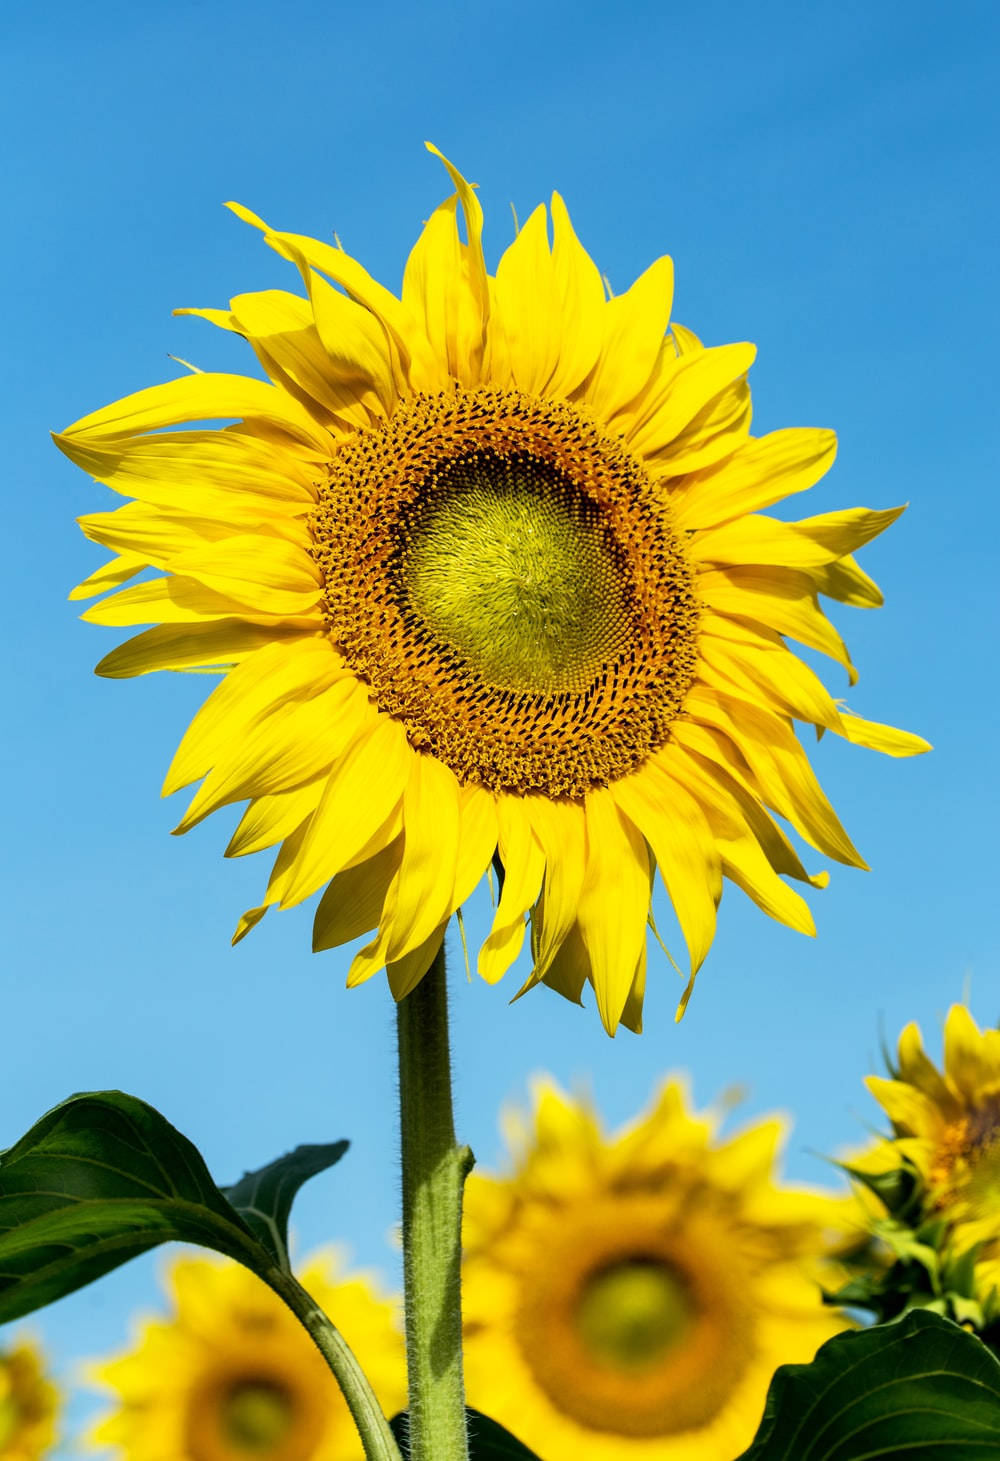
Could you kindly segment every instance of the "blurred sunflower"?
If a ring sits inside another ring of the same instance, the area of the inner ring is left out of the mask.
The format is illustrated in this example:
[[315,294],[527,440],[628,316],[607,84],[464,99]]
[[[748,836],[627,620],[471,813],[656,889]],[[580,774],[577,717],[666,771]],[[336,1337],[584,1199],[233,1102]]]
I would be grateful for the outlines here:
[[896,1066],[891,1078],[869,1077],[866,1083],[892,1122],[893,1139],[878,1143],[856,1169],[872,1175],[907,1165],[919,1175],[921,1214],[945,1220],[950,1247],[961,1253],[981,1244],[976,1276],[983,1291],[1000,1287],[1000,1029],[979,1029],[966,1006],[957,1004],[950,1008],[945,1022],[943,1070],[939,1071],[924,1052],[921,1032],[916,1022],[907,1025],[900,1036]]
[[37,1461],[54,1445],[59,1396],[55,1385],[47,1378],[40,1350],[26,1340],[21,1340],[8,1349],[0,1349],[0,1461]]
[[[82,419],[55,440],[71,459],[133,503],[80,519],[85,535],[118,555],[75,590],[76,598],[118,589],[83,615],[100,625],[155,625],[105,657],[98,673],[118,678],[158,670],[214,669],[225,675],[181,741],[164,793],[204,779],[177,831],[232,803],[250,802],[227,849],[230,856],[280,846],[264,900],[240,920],[239,938],[274,904],[287,909],[327,886],[314,918],[314,948],[325,949],[376,931],[349,967],[352,986],[384,968],[398,999],[428,970],[448,922],[497,856],[506,876],[478,971],[493,982],[517,959],[530,913],[533,967],[525,988],[543,981],[576,1002],[589,980],[606,1030],[641,1027],[652,875],[658,866],[688,947],[692,980],[712,941],[724,876],[739,885],[771,918],[812,934],[811,912],[781,875],[822,887],[827,875],[810,876],[768,808],[834,860],[865,866],[822,792],[792,726],[795,719],[895,756],[925,750],[924,740],[848,714],[785,643],[786,636],[836,659],[855,678],[844,643],[820,609],[819,594],[862,607],[880,604],[880,592],[851,556],[902,511],[849,509],[789,523],[759,511],[814,484],[834,459],[833,433],[803,428],[750,437],[749,344],[709,348],[671,319],[672,263],[661,257],[622,295],[610,298],[558,195],[532,213],[490,276],[482,252],[482,212],[473,188],[446,162],[456,193],[435,209],[409,257],[398,298],[339,247],[272,229],[243,207],[230,206],[300,271],[307,297],[275,290],[237,296],[226,310],[187,310],[247,339],[270,381],[201,372],[138,393]],[[120,587],[148,566],[158,576]]]
[[466,1189],[463,1280],[469,1404],[496,1418],[548,1461],[731,1461],[754,1437],[772,1374],[779,1364],[807,1361],[845,1322],[821,1302],[819,1279],[828,1275],[825,1255],[839,1234],[843,1200],[775,1185],[775,1164],[782,1123],[767,1119],[725,1142],[715,1139],[715,1119],[689,1114],[678,1082],[665,1083],[646,1115],[610,1139],[604,1136],[592,1111],[546,1082],[537,1091],[533,1122],[512,1121],[508,1131],[516,1165],[507,1179],[472,1174]]
[[[268,1288],[240,1265],[201,1258],[177,1261],[167,1275],[174,1308],[169,1319],[147,1321],[135,1346],[126,1354],[91,1366],[92,1377],[115,1394],[115,1408],[97,1424],[89,1438],[99,1447],[111,1446],[131,1461],[363,1461],[363,1447],[338,1386],[300,1323]],[[389,1415],[406,1405],[405,1359],[394,1306],[378,1294],[366,1277],[343,1277],[330,1253],[316,1255],[304,1266],[301,1281],[346,1337]]]

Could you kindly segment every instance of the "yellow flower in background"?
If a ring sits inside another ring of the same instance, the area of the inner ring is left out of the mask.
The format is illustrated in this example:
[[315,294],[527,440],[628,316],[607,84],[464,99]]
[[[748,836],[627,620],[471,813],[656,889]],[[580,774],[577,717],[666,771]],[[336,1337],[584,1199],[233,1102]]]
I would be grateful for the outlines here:
[[57,1388],[47,1377],[40,1351],[27,1340],[19,1340],[10,1348],[0,1348],[0,1461],[36,1461],[52,1447],[56,1438],[56,1419],[59,1400]]
[[915,1167],[924,1183],[923,1203],[927,1214],[946,1219],[951,1243],[958,1252],[984,1244],[976,1273],[985,1291],[1000,1284],[1000,1029],[979,1029],[966,1006],[955,1004],[949,1011],[944,1026],[944,1065],[940,1072],[924,1052],[920,1029],[914,1022],[907,1025],[900,1036],[896,1070],[892,1079],[869,1077],[866,1083],[893,1123],[893,1139],[879,1143],[858,1167],[867,1172],[887,1171],[905,1161]]
[[[115,1407],[92,1431],[91,1441],[133,1461],[363,1461],[363,1447],[339,1387],[299,1321],[260,1280],[235,1263],[200,1258],[177,1261],[167,1274],[174,1310],[168,1319],[147,1321],[135,1346],[122,1356],[92,1366],[91,1375],[115,1395]],[[366,1372],[381,1403],[390,1415],[406,1405],[405,1358],[394,1305],[381,1296],[365,1276],[345,1277],[331,1252],[314,1255],[298,1276],[344,1335]]]
[[843,1199],[776,1185],[776,1157],[783,1124],[770,1118],[725,1141],[715,1137],[716,1118],[688,1114],[683,1087],[666,1082],[644,1116],[611,1138],[604,1135],[593,1111],[545,1081],[537,1090],[533,1120],[509,1125],[515,1170],[503,1179],[473,1173],[466,1187],[463,1272],[466,1380],[470,1405],[492,1416],[549,1461],[730,1461],[750,1443],[760,1421],[768,1385],[778,1364],[807,1361],[845,1322],[821,1303],[819,1279],[829,1277],[824,1258],[839,1233]]
[[[543,981],[575,1002],[589,980],[605,1029],[640,1028],[652,881],[657,866],[687,942],[692,980],[712,941],[724,877],[738,884],[771,918],[812,934],[810,909],[783,877],[815,885],[771,811],[829,858],[865,866],[819,786],[792,725],[795,719],[895,756],[924,751],[927,742],[848,713],[786,644],[786,637],[833,657],[855,678],[845,645],[820,608],[819,595],[862,607],[880,604],[880,592],[851,556],[902,511],[849,509],[786,523],[760,511],[813,485],[834,459],[832,432],[799,428],[750,437],[749,344],[709,348],[671,319],[672,263],[661,257],[624,294],[610,298],[558,195],[533,212],[490,275],[481,249],[483,215],[473,188],[446,162],[456,192],[433,212],[410,255],[398,298],[339,247],[274,229],[233,205],[301,275],[306,296],[274,290],[237,296],[226,310],[187,310],[247,339],[270,381],[201,372],[138,393],[82,419],[55,440],[74,462],[134,502],[80,519],[85,535],[118,555],[74,591],[78,598],[117,588],[83,616],[106,626],[153,625],[100,662],[104,676],[211,668],[224,676],[181,740],[164,792],[202,781],[178,832],[225,806],[249,802],[227,849],[230,856],[279,847],[265,898],[240,921],[239,938],[272,906],[292,907],[325,887],[314,921],[314,948],[323,950],[375,932],[350,965],[350,986],[386,967],[394,996],[403,997],[428,970],[448,922],[498,855],[506,880],[477,968],[497,981],[518,957],[530,916],[532,968],[524,989]],[[147,567],[157,575],[120,587]]]

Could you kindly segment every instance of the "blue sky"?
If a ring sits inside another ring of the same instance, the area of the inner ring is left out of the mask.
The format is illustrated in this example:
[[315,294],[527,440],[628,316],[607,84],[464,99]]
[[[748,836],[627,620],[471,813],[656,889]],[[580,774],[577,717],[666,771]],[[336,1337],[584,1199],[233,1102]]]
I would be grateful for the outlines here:
[[[926,734],[934,755],[903,763],[824,740],[814,763],[872,872],[833,868],[830,888],[812,898],[820,936],[813,942],[769,922],[730,887],[714,947],[684,1023],[674,1026],[678,977],[657,959],[650,978],[645,1035],[607,1040],[596,1018],[541,990],[516,1005],[453,968],[459,1130],[487,1167],[498,1160],[497,1110],[539,1069],[591,1091],[612,1124],[638,1111],[663,1071],[687,1068],[699,1103],[739,1085],[747,1116],[784,1108],[796,1117],[786,1168],[795,1179],[824,1179],[819,1153],[855,1140],[874,1112],[860,1078],[878,1065],[878,1036],[918,1018],[936,1051],[941,1013],[966,991],[981,1022],[1000,1016],[997,928],[990,906],[996,818],[997,265],[997,11],[989,4],[677,6],[509,3],[504,6],[271,4],[53,4],[9,14],[0,70],[8,223],[3,235],[8,576],[5,877],[0,1147],[71,1090],[118,1086],[149,1099],[197,1142],[221,1182],[299,1142],[352,1137],[350,1157],[304,1192],[295,1219],[301,1250],[334,1236],[392,1276],[396,1193],[392,1005],[382,980],[347,994],[343,954],[309,954],[309,909],[269,919],[234,952],[228,935],[266,881],[266,860],[222,861],[232,823],[218,816],[181,840],[168,836],[180,806],[159,801],[161,775],[207,683],[198,676],[100,682],[91,668],[117,636],[79,623],[65,593],[100,560],[72,520],[103,505],[102,490],[57,455],[46,434],[109,400],[177,373],[168,352],[210,369],[253,369],[250,353],[197,320],[170,318],[173,306],[218,306],[245,289],[298,286],[290,270],[220,206],[234,197],[288,230],[339,236],[373,273],[395,287],[420,223],[449,188],[421,141],[429,136],[481,187],[492,260],[511,237],[510,201],[521,216],[558,187],[584,242],[618,291],[661,252],[676,260],[676,316],[710,343],[755,340],[755,430],[819,424],[839,431],[840,459],[804,511],[910,502],[910,511],[862,557],[887,594],[883,611],[837,614],[862,675],[851,709]],[[60,1367],[123,1343],[131,1310],[156,1304],[155,1260],[143,1260],[30,1321]]]

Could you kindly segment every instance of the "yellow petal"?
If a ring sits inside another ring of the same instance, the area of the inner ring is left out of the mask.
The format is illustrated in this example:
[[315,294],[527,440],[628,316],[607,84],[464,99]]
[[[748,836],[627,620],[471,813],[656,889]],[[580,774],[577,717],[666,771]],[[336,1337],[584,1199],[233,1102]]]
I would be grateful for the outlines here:
[[[282,620],[304,632],[316,632],[317,614],[275,613],[253,613],[243,604],[199,582],[173,574],[168,577],[155,578],[120,591],[92,606],[80,616],[84,621],[114,627],[131,627],[150,623],[171,624],[189,624],[224,619],[239,618],[258,623],[275,623]],[[303,593],[298,599],[304,603],[307,597]]]
[[524,939],[525,915],[538,896],[541,887],[545,864],[542,848],[532,829],[531,822],[520,798],[503,796],[497,799],[498,836],[499,854],[505,870],[504,884],[490,933],[481,948],[478,960],[478,973],[489,982],[496,982],[516,960]]
[[81,600],[103,593],[124,583],[148,566],[145,560],[139,555],[127,551],[96,570],[72,590],[68,596],[70,601]]
[[613,298],[603,307],[604,336],[600,359],[586,385],[584,400],[603,419],[607,420],[641,394],[649,381],[660,352],[669,321],[673,292],[673,264],[669,257],[657,259],[624,294]]
[[815,924],[810,910],[800,895],[781,881],[756,839],[748,832],[742,837],[732,837],[726,828],[720,828],[718,833],[723,871],[728,878],[735,883],[771,918],[807,935],[815,936]]
[[[781,643],[770,646],[763,642],[752,643],[751,632],[731,622],[713,617],[700,635],[699,648],[703,663],[724,680],[711,679],[725,689],[725,681],[745,697],[763,695],[778,712],[843,734],[840,712],[824,685],[807,665]],[[731,629],[747,635],[742,641],[730,633]]]
[[552,278],[559,336],[557,362],[547,385],[547,395],[569,396],[587,376],[598,360],[604,339],[605,291],[599,270],[577,238],[562,197],[555,191],[550,199],[553,229]]
[[553,247],[549,246],[547,216],[544,204],[535,209],[499,261],[495,284],[497,309],[512,380],[522,392],[566,397],[576,390],[597,364],[604,341],[605,295],[599,272],[576,237],[562,198],[552,195]]
[[709,823],[696,800],[673,778],[669,776],[650,758],[634,774],[615,783],[612,788],[615,801],[651,847],[688,947],[692,974],[699,969],[714,939],[717,910],[722,890],[721,863]]
[[877,584],[860,567],[852,557],[849,556],[811,571],[811,576],[817,591],[847,605],[863,608],[880,607],[884,602],[884,598]]
[[251,613],[281,615],[304,615],[318,603],[321,591],[321,576],[317,566],[305,549],[279,538],[258,534],[237,534],[219,541],[183,551],[170,560],[170,570],[182,578],[196,581],[246,607]]
[[274,385],[238,375],[203,373],[185,377],[132,394],[77,421],[56,439],[59,446],[66,440],[85,443],[146,433],[185,422],[228,418],[269,423],[322,451],[330,451],[330,437],[302,405]]
[[836,437],[832,431],[808,428],[789,428],[747,441],[721,465],[686,479],[673,501],[678,524],[684,530],[710,528],[747,513],[757,511],[814,485],[831,466],[836,454]]
[[235,739],[222,751],[175,831],[182,835],[217,808],[251,797],[290,790],[327,772],[333,760],[343,752],[373,713],[364,684],[347,676],[329,688],[300,703],[268,708],[239,740]]
[[626,1002],[621,1015],[621,1023],[628,1029],[637,1035],[642,1033],[642,1017],[647,971],[647,950],[644,942]]
[[[404,274],[402,299],[405,307],[415,316],[423,319],[426,336],[442,367],[441,386],[449,375],[470,389],[480,383],[490,305],[490,298],[481,246],[482,213],[473,191],[453,166],[442,158],[459,192],[440,205],[431,216],[408,259]],[[457,210],[460,202],[465,216],[468,243],[462,244],[457,229]]]
[[238,296],[230,303],[235,323],[251,344],[269,375],[289,388],[313,414],[326,421],[336,419],[364,429],[386,415],[379,390],[388,384],[391,399],[393,393],[385,334],[376,320],[362,307],[334,290],[310,270],[306,262],[297,260],[309,293],[308,301],[285,291],[272,290]]
[[868,867],[851,842],[822,791],[798,739],[786,721],[743,698],[702,688],[689,695],[686,705],[695,719],[720,728],[741,749],[766,802],[792,823],[809,843],[838,861],[863,868]]
[[248,657],[225,677],[200,708],[182,739],[165,778],[162,794],[166,796],[207,774],[218,757],[243,739],[255,724],[294,701],[308,699],[350,674],[348,667],[326,639],[310,638],[283,643],[271,642]]
[[[577,1005],[582,1005],[582,991],[590,976],[589,956],[578,926],[573,924],[556,951],[545,973],[543,983]],[[523,993],[535,983],[530,978],[519,993]]]
[[695,534],[687,544],[688,554],[697,561],[729,565],[775,565],[793,569],[818,567],[849,554],[887,528],[904,509],[877,511],[860,508],[789,523],[757,515],[748,515],[717,528]]
[[944,1065],[946,1076],[971,1104],[981,1099],[985,1091],[993,1088],[1000,1079],[1000,1052],[997,1039],[988,1040],[989,1032],[981,1032],[967,1007],[961,1004],[953,1004],[947,1013],[944,1029]]
[[442,923],[418,946],[397,960],[388,962],[386,968],[390,990],[395,1000],[400,1001],[413,990],[429,969],[440,948],[447,924]]
[[534,949],[534,969],[529,983],[536,983],[543,979],[558,950],[575,922],[586,869],[586,822],[582,803],[532,796],[524,798],[524,806],[536,838],[541,846],[545,859],[544,884],[532,921],[537,940]]
[[247,808],[226,849],[226,857],[237,857],[264,850],[277,844],[294,832],[315,809],[322,789],[322,780],[317,778],[303,786],[278,793],[255,798]]
[[445,923],[452,912],[459,839],[459,787],[453,771],[432,756],[419,754],[411,757],[409,775],[403,794],[404,845],[401,863],[388,898],[384,918],[387,930],[386,963],[397,961],[425,942],[439,925]]
[[828,873],[809,874],[783,831],[772,819],[760,801],[760,790],[754,785],[750,771],[744,775],[745,761],[729,738],[716,729],[689,721],[678,721],[673,729],[674,741],[659,754],[665,761],[669,756],[672,774],[696,796],[701,806],[713,808],[715,820],[721,819],[741,837],[747,829],[755,837],[774,870],[816,888],[825,888],[829,881]]
[[733,567],[728,569],[713,569],[699,575],[698,589],[708,606],[718,613],[767,626],[834,659],[847,669],[851,684],[856,682],[857,676],[842,638],[819,608],[813,580],[807,573],[790,569]]
[[620,417],[630,449],[637,455],[664,458],[669,448],[698,414],[735,381],[741,380],[752,363],[756,349],[748,343],[711,348],[676,358],[666,348],[660,356],[660,378],[651,385],[647,393]]
[[369,733],[356,740],[332,771],[298,857],[295,870],[282,899],[282,907],[298,904],[348,864],[379,827],[385,824],[401,800],[413,755],[401,724],[389,717],[381,715]]
[[312,480],[320,453],[306,451],[299,457],[288,443],[279,451],[263,439],[230,430],[209,432],[187,431],[130,438],[78,439],[65,434],[53,437],[57,445],[76,465],[120,494],[168,509],[180,510],[195,502],[205,513],[241,510],[245,515],[300,514],[307,512],[316,498]]
[[935,1103],[922,1091],[904,1082],[875,1077],[865,1077],[865,1084],[884,1110],[900,1133],[934,1137],[944,1125],[944,1120]]
[[621,815],[610,792],[602,789],[589,793],[585,801],[587,825],[588,866],[577,919],[590,964],[590,975],[601,1020],[609,1036],[614,1034],[628,998],[645,936],[650,904],[651,872],[649,855],[645,840],[628,819]]
[[96,667],[96,674],[109,678],[127,678],[161,670],[189,671],[215,667],[221,668],[238,663],[262,648],[274,643],[290,643],[305,637],[315,637],[296,626],[260,625],[237,619],[219,619],[195,627],[168,625],[154,627],[130,639],[104,657]]
[[480,786],[469,784],[459,788],[460,822],[459,848],[455,874],[454,907],[460,907],[479,884],[488,868],[497,845],[498,832],[496,807],[493,793]]
[[932,749],[931,744],[918,735],[875,722],[864,720],[846,712],[841,712],[842,733],[850,743],[861,745],[894,757],[906,757],[922,753]]
[[403,849],[403,837],[396,837],[372,856],[337,874],[331,881],[320,901],[314,918],[312,948],[316,952],[340,946],[376,928],[380,922],[388,891],[399,866]]

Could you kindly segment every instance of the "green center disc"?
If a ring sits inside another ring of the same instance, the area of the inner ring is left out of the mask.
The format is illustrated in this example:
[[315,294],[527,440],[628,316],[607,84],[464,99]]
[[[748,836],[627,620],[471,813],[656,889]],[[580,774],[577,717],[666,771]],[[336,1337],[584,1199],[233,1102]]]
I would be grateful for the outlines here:
[[577,1311],[578,1332],[595,1359],[623,1370],[637,1371],[654,1365],[689,1332],[692,1315],[690,1292],[675,1272],[656,1259],[630,1259],[597,1272],[587,1283]]
[[426,633],[451,650],[493,686],[529,694],[551,694],[583,687],[625,646],[633,629],[629,598],[619,558],[596,505],[549,464],[528,454],[496,455],[484,452],[465,456],[443,465],[410,521],[401,563],[405,599]]
[[237,1384],[227,1395],[221,1412],[222,1428],[227,1442],[236,1449],[252,1454],[264,1453],[274,1449],[284,1440],[293,1423],[294,1413],[291,1397],[282,1387],[268,1382],[259,1381]]

